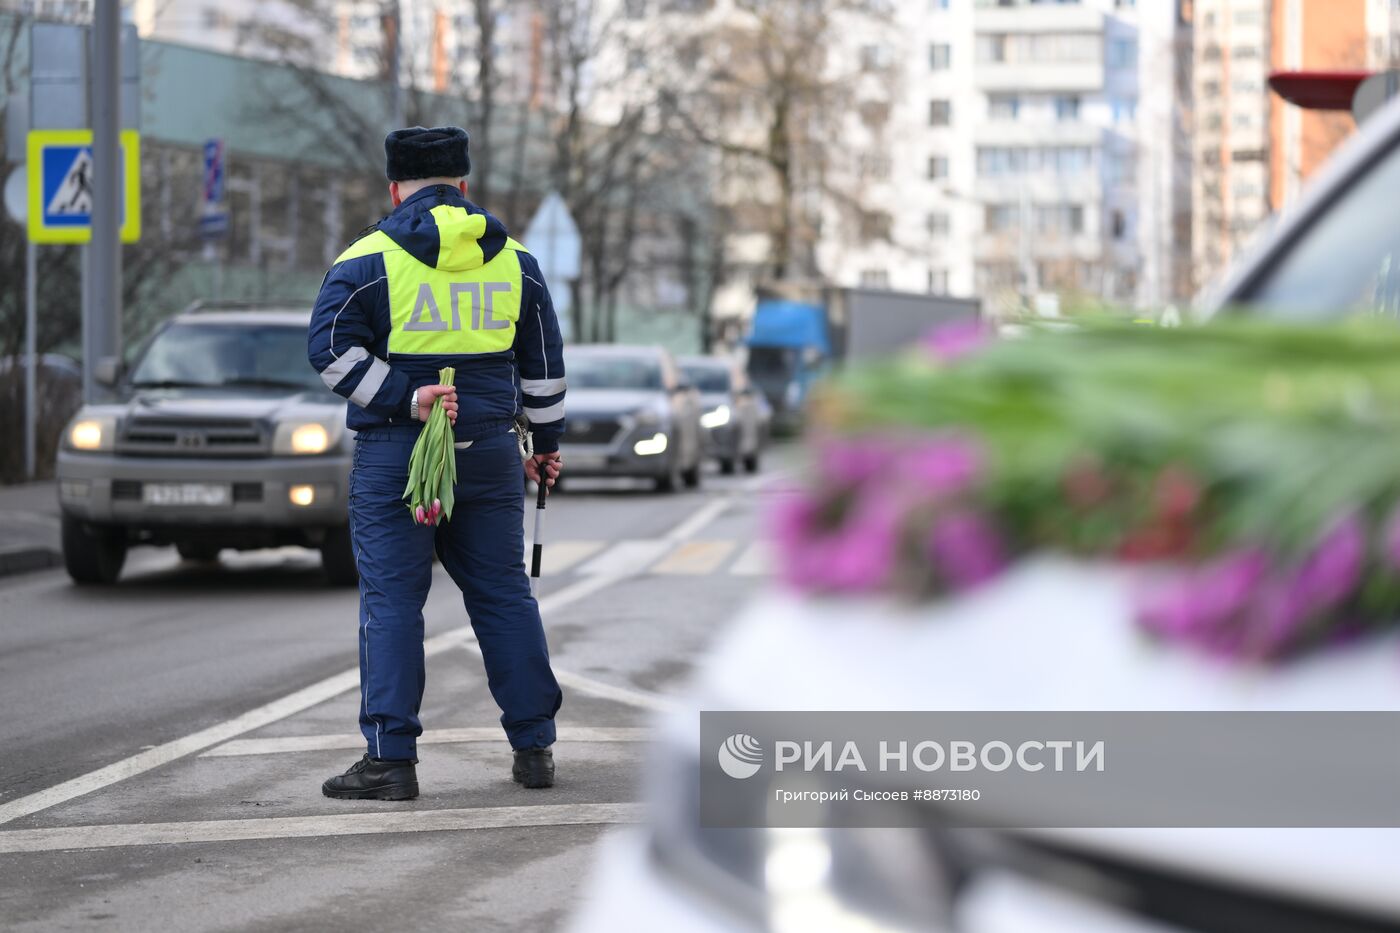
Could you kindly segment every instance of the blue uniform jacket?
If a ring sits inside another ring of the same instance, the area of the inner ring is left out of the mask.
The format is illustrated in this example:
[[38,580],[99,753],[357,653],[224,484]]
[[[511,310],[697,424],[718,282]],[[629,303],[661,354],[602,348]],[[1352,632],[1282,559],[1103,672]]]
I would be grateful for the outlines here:
[[410,422],[410,394],[423,385],[437,383],[440,368],[454,367],[459,406],[455,432],[458,440],[472,440],[501,430],[522,410],[531,425],[536,452],[555,452],[564,428],[565,375],[558,321],[538,263],[496,218],[464,199],[456,188],[435,185],[415,193],[341,255],[326,275],[315,305],[308,337],[309,361],[332,390],[349,400],[346,424],[353,430]]

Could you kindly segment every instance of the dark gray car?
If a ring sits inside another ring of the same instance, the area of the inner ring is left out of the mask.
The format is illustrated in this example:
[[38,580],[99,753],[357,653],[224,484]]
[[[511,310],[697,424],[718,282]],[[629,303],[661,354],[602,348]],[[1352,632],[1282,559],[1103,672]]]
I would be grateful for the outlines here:
[[673,491],[683,484],[694,489],[700,484],[703,453],[698,392],[684,377],[668,350],[651,346],[593,345],[566,348],[565,359],[568,390],[566,430],[560,445],[567,476],[617,476],[652,478],[659,491]]
[[331,581],[350,585],[358,579],[346,522],[351,435],[344,427],[345,402],[326,388],[306,361],[307,310],[190,310],[169,321],[148,341],[128,377],[112,381],[116,401],[82,407],[66,427],[56,461],[64,557],[69,574],[79,583],[114,583],[131,545],[175,545],[186,560],[215,560],[221,548],[247,549],[291,544],[318,548]]
[[716,356],[681,357],[679,364],[688,381],[699,391],[703,412],[700,419],[706,454],[718,461],[722,473],[732,474],[741,462],[748,473],[758,472],[763,448],[767,441],[768,426],[756,392],[743,369],[732,359]]

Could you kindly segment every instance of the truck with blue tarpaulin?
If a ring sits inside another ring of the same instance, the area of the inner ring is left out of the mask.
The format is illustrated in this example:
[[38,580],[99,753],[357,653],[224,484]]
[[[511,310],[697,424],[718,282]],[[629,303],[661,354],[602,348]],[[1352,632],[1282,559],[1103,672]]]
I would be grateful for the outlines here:
[[979,318],[980,301],[933,294],[910,293],[868,288],[820,288],[784,285],[761,289],[746,341],[748,374],[753,383],[763,392],[773,409],[775,426],[790,429],[800,424],[812,386],[841,363],[895,353],[942,325]]

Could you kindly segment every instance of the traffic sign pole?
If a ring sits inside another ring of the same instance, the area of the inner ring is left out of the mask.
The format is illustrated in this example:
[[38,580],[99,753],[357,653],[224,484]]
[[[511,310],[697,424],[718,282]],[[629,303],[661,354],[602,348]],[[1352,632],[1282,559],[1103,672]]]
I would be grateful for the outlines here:
[[93,355],[83,359],[85,372],[90,372],[101,357],[121,355],[121,254],[119,231],[123,192],[119,151],[120,93],[122,78],[120,63],[120,4],[114,0],[99,0],[93,5],[91,91],[93,186],[91,260],[92,283],[88,313]]
[[31,241],[26,242],[25,325],[25,425],[24,452],[26,477],[31,480],[36,476],[37,374],[36,331],[37,327],[36,298],[37,264],[37,245]]

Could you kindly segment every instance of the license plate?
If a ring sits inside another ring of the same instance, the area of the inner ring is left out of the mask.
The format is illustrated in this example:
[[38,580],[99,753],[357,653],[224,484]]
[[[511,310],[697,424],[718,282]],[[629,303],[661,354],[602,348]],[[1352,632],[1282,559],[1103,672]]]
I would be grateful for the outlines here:
[[226,484],[188,483],[144,483],[143,488],[143,502],[150,505],[163,506],[186,506],[217,507],[226,506],[231,503],[231,487]]

